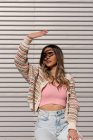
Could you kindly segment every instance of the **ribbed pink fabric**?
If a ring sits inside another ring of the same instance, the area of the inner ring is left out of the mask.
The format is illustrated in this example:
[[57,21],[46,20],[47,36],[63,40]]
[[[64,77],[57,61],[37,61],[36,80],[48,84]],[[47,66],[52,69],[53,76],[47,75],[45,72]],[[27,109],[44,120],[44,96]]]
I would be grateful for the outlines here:
[[42,106],[48,104],[57,104],[61,105],[66,106],[66,101],[67,97],[66,90],[67,90],[66,86],[63,86],[59,88],[58,88],[57,84],[56,86],[50,83],[48,83],[43,89],[41,93],[41,100],[39,106]]

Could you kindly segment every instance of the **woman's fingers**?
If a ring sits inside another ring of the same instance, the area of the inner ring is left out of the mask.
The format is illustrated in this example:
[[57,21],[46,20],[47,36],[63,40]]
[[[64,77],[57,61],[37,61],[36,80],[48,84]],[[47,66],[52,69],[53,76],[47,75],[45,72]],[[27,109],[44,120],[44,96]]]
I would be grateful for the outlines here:
[[42,30],[44,31],[37,32],[37,37],[39,37],[44,35],[49,32],[46,30]]
[[48,33],[48,30],[42,30],[44,31],[40,31],[43,32],[44,34]]
[[76,130],[72,129],[71,128],[68,132],[68,139],[70,136],[71,140],[79,140],[79,136]]

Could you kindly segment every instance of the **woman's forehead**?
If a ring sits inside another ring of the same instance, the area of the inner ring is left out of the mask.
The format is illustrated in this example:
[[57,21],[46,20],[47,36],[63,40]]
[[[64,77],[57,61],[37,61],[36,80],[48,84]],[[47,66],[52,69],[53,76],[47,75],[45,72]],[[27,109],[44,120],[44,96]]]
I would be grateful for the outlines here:
[[45,48],[44,52],[47,52],[52,50],[53,52],[53,49],[49,47],[50,48]]

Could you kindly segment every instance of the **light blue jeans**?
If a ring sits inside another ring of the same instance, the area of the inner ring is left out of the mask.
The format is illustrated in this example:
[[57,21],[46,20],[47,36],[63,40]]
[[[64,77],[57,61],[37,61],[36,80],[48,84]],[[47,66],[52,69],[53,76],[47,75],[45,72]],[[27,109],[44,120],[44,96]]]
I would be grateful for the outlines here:
[[35,127],[35,140],[68,140],[67,135],[68,137],[68,122],[65,121],[64,116],[65,111],[64,109],[55,111],[46,111],[39,109],[38,113],[38,117]]

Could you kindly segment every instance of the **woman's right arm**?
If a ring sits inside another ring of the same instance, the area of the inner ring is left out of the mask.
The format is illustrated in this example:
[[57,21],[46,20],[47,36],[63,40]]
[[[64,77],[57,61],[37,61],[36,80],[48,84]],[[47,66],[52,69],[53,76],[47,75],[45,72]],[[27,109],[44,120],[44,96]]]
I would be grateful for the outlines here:
[[26,80],[29,84],[29,78],[28,74],[29,70],[29,64],[27,56],[28,54],[29,48],[28,44],[29,45],[32,40],[30,38],[26,36],[25,38],[20,44],[18,48],[18,50],[15,56],[14,61],[15,64],[17,68],[22,75]]
[[[44,31],[35,32],[27,35],[24,39],[20,44],[18,48],[18,53],[17,51],[16,55],[14,59],[14,62],[17,68],[22,75],[26,80],[29,84],[29,75],[28,77],[29,70],[29,66],[28,57],[27,57],[29,49],[29,45],[32,41],[34,39],[38,37],[40,37],[46,34],[47,32],[47,30],[42,30]],[[34,73],[34,68],[31,64],[30,67],[32,72],[33,71]]]

